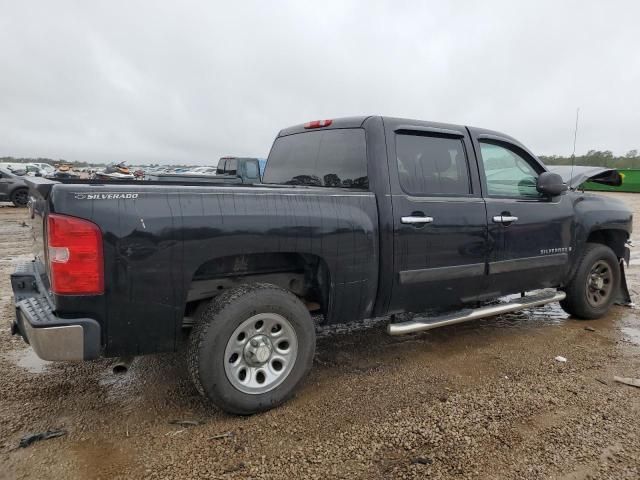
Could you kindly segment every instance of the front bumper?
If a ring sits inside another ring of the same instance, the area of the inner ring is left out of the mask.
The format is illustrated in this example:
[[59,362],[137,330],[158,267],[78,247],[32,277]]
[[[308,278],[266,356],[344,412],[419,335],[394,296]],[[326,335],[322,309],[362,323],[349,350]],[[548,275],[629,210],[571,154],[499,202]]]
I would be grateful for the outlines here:
[[18,265],[11,277],[11,281],[15,299],[16,317],[11,323],[12,334],[19,334],[30,344],[40,359],[54,361],[80,361],[98,358],[100,354],[100,325],[96,320],[87,318],[77,318],[69,319],[60,317],[55,314],[51,303],[36,271],[35,262],[26,262]]

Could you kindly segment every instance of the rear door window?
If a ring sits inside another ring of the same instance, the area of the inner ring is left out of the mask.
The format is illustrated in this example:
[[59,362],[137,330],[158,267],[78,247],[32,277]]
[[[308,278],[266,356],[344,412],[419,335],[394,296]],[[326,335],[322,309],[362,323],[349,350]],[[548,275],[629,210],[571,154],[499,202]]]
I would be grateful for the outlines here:
[[263,183],[319,186],[345,188],[368,189],[365,134],[363,129],[335,129],[295,134],[277,138],[270,153],[264,175]]
[[396,139],[396,152],[400,185],[407,194],[418,196],[458,195],[469,195],[471,191],[467,157],[462,139],[440,136],[397,134]]

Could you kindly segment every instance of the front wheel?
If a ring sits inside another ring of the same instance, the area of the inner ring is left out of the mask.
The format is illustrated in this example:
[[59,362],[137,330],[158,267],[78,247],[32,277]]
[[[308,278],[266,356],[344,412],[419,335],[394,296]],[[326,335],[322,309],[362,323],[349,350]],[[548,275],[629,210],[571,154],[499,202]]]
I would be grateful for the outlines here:
[[282,403],[292,396],[295,389],[310,369],[315,351],[315,329],[311,317],[303,303],[292,293],[270,284],[250,284],[230,290],[212,300],[200,316],[190,336],[188,359],[190,374],[197,389],[219,407],[230,413],[246,415],[270,409]]
[[606,245],[591,243],[587,243],[573,278],[566,288],[566,298],[560,302],[563,309],[568,313],[580,319],[598,319],[607,313],[614,301],[620,285],[620,268],[615,253]]

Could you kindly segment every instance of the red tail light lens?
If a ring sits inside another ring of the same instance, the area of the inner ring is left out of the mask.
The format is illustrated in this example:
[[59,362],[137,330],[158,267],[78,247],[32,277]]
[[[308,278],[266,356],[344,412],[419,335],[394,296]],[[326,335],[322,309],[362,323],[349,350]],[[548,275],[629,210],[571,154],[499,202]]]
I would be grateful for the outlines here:
[[332,124],[332,120],[328,119],[330,120],[319,120],[311,121],[305,124],[304,127],[305,129],[309,129],[327,127],[331,125]]
[[55,293],[61,295],[98,295],[104,292],[103,260],[102,237],[99,227],[91,222],[73,217],[55,214],[49,214],[47,227],[47,240],[51,290]]

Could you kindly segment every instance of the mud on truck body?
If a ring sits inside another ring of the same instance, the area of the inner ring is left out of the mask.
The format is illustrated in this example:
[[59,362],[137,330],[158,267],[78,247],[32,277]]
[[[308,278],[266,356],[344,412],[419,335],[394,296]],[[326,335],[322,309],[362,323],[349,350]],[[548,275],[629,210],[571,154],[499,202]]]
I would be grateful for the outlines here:
[[[198,390],[225,411],[246,415],[274,407],[291,396],[312,365],[316,331],[312,315],[328,325],[388,316],[390,334],[409,333],[557,301],[574,317],[589,319],[603,316],[617,298],[627,299],[623,262],[630,258],[627,246],[633,217],[622,202],[576,190],[570,180],[548,170],[527,148],[509,136],[485,129],[405,119],[372,116],[316,121],[282,130],[274,141],[261,184],[216,185],[139,182],[98,183],[93,181],[30,179],[30,206],[36,249],[34,261],[19,265],[12,277],[17,312],[11,328],[29,342],[40,357],[49,360],[78,360],[148,354],[178,349],[184,330],[190,330],[187,349],[190,374]],[[394,313],[427,311],[432,315],[396,323]],[[519,292],[522,297],[488,305],[488,301]],[[608,171],[605,181],[620,181],[615,171]]]

